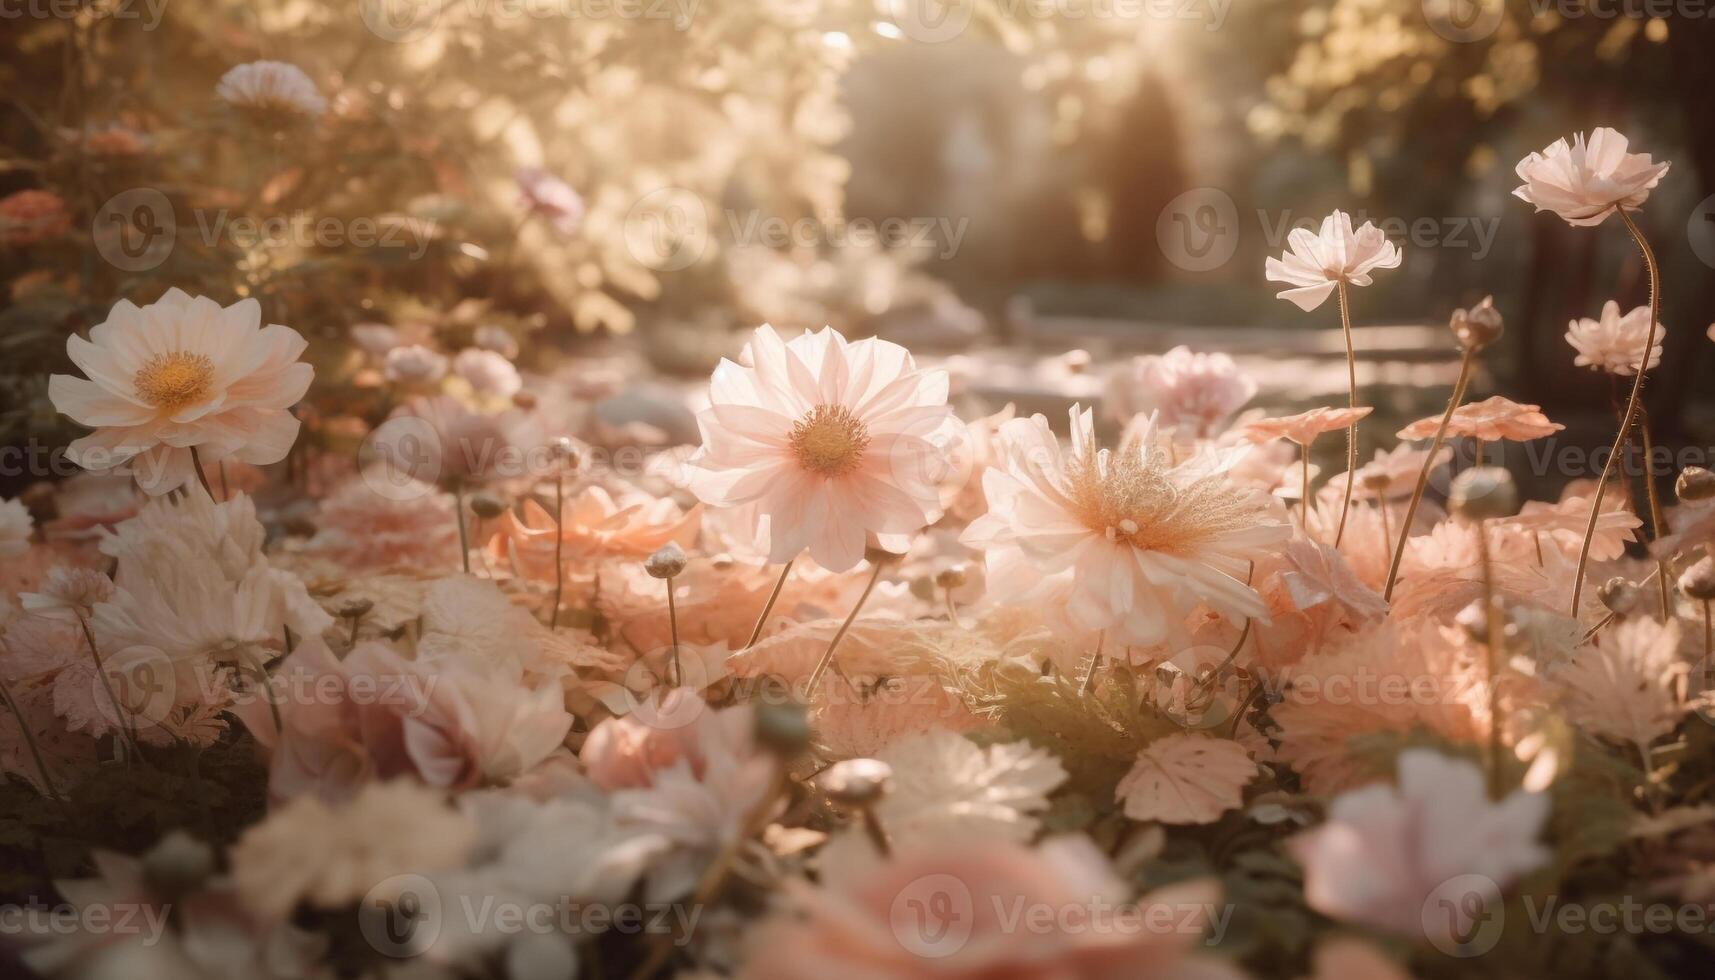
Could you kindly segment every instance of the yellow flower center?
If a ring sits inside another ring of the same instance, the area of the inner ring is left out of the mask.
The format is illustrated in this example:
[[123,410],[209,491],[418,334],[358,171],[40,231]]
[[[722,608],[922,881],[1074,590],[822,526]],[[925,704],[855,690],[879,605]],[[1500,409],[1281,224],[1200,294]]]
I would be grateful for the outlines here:
[[209,356],[179,351],[153,357],[134,375],[134,387],[138,396],[154,407],[169,411],[175,411],[203,400],[209,393],[214,373],[214,366]]
[[805,469],[826,477],[841,476],[854,470],[861,462],[870,440],[866,425],[843,406],[818,405],[807,415],[795,422],[789,437],[789,444],[796,459]]
[[1070,463],[1067,470],[1067,496],[1080,523],[1114,541],[1124,540],[1136,548],[1182,555],[1194,554],[1209,539],[1244,526],[1257,517],[1242,495],[1226,485],[1218,475],[1206,476],[1181,485],[1169,477],[1170,462],[1163,451],[1152,449],[1112,452],[1091,450]]

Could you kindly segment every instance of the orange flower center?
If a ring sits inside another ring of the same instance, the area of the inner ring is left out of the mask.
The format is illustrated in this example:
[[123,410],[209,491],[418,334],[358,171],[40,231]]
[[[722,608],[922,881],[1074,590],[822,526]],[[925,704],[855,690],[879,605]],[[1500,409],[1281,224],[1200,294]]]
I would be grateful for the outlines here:
[[864,423],[843,406],[819,405],[794,424],[789,437],[789,444],[796,459],[806,470],[827,477],[836,477],[851,472],[860,464],[871,439]]
[[1068,464],[1066,494],[1080,523],[1114,541],[1124,541],[1138,549],[1182,555],[1195,554],[1204,543],[1222,533],[1236,529],[1256,519],[1242,496],[1225,486],[1219,475],[1207,476],[1182,485],[1168,476],[1170,462],[1162,451],[1133,449],[1114,453],[1104,450],[1088,452]]
[[207,397],[214,374],[214,366],[209,356],[182,352],[154,356],[134,375],[134,385],[137,395],[151,405],[159,409],[174,411],[196,403]]

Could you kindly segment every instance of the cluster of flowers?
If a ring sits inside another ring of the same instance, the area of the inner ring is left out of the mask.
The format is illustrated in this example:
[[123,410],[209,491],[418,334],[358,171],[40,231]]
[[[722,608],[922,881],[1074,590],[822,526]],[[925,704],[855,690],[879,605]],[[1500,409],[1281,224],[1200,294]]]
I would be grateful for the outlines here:
[[[0,615],[0,767],[60,802],[116,766],[150,768],[176,748],[243,742],[266,770],[268,815],[204,841],[173,834],[142,857],[96,853],[97,877],[60,885],[78,907],[130,904],[161,911],[168,929],[150,936],[79,930],[38,937],[23,954],[39,970],[86,976],[397,977],[631,975],[786,977],[1235,977],[1281,970],[1278,951],[1221,944],[1236,877],[1278,855],[1293,899],[1344,934],[1304,924],[1287,956],[1316,977],[1407,977],[1433,957],[1487,952],[1479,926],[1522,889],[1560,890],[1571,864],[1607,853],[1552,819],[1589,792],[1621,817],[1638,886],[1705,903],[1715,892],[1708,808],[1683,787],[1687,720],[1715,705],[1694,681],[1709,662],[1715,475],[1680,473],[1677,504],[1643,521],[1609,475],[1523,507],[1505,470],[1475,465],[1452,478],[1444,508],[1424,498],[1454,439],[1530,441],[1561,429],[1534,407],[1498,397],[1464,404],[1472,364],[1503,328],[1487,302],[1452,317],[1464,368],[1445,413],[1402,429],[1400,446],[1317,484],[1310,444],[1369,415],[1356,401],[1277,418],[1243,410],[1257,390],[1229,357],[1180,351],[1137,360],[1109,380],[1118,441],[1103,447],[1092,408],[1073,407],[1064,441],[1044,416],[959,419],[949,406],[949,377],[896,344],[823,330],[787,339],[763,325],[695,397],[701,446],[660,449],[634,474],[587,465],[611,432],[584,409],[597,379],[521,375],[509,336],[484,336],[453,360],[373,323],[352,337],[399,398],[362,455],[262,471],[292,454],[310,376],[302,338],[246,300],[228,307],[174,291],[147,307],[124,303],[67,350],[82,375],[53,378],[55,406],[93,431],[69,448],[88,473],[0,507],[7,587]],[[1629,217],[1666,170],[1603,130],[1524,161],[1519,196],[1578,225]],[[1305,311],[1402,260],[1378,231],[1335,214],[1266,270]],[[1578,363],[1635,379],[1615,448],[1635,431],[1636,392],[1660,352],[1653,305],[1572,325]],[[689,908],[659,930],[562,914],[518,919],[488,911],[628,905]],[[240,76],[234,94],[309,107],[293,85]],[[428,433],[434,467],[385,448],[388,430]],[[1212,838],[1229,857],[1186,871],[1182,848]],[[543,466],[497,470],[501,449],[542,449]]]

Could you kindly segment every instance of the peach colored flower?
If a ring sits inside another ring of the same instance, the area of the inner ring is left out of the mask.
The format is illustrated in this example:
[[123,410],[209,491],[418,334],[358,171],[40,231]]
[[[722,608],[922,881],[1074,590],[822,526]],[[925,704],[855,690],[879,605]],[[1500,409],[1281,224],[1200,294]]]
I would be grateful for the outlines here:
[[1380,618],[1387,612],[1387,602],[1356,576],[1340,552],[1325,544],[1300,538],[1292,541],[1285,550],[1290,568],[1281,572],[1281,580],[1298,611],[1326,606],[1336,612],[1340,621],[1359,627]]
[[[1409,496],[1413,491],[1428,453],[1428,449],[1416,449],[1403,442],[1390,451],[1378,450],[1373,460],[1357,469],[1357,485],[1353,493],[1354,499],[1377,500],[1389,500]],[[1320,493],[1337,497],[1343,494],[1348,476],[1345,472],[1332,476]],[[1446,465],[1452,458],[1452,449],[1444,445],[1437,454],[1432,471]]]
[[[1207,879],[1167,887],[1132,901],[1130,889],[1116,877],[1106,857],[1085,837],[1052,838],[1034,849],[1004,840],[966,840],[931,848],[906,849],[852,877],[817,888],[796,880],[787,882],[787,905],[757,928],[739,976],[749,980],[785,980],[807,976],[904,980],[1164,980],[1168,978],[1236,978],[1239,974],[1215,960],[1193,954],[1219,896],[1219,886]],[[1079,917],[1078,927],[1043,931],[1008,927],[1007,909],[1044,908]],[[1169,923],[1160,928],[1119,928],[1121,918]]]
[[[1527,441],[1543,437],[1564,429],[1563,425],[1550,421],[1540,410],[1540,406],[1516,403],[1502,396],[1494,396],[1482,401],[1463,404],[1456,409],[1447,429],[1448,436],[1473,438],[1488,441],[1508,440]],[[1443,417],[1439,414],[1416,421],[1396,433],[1401,440],[1432,439]]]
[[264,112],[289,112],[317,118],[326,111],[327,102],[308,75],[296,66],[285,62],[262,60],[237,66],[226,72],[217,84],[216,93],[221,99],[238,108]]
[[566,182],[538,167],[524,167],[517,170],[516,179],[520,193],[519,206],[530,214],[543,216],[560,235],[573,236],[581,227],[586,209],[582,197]]
[[[454,520],[454,496],[421,481],[401,481],[398,474],[382,475],[372,472],[344,481],[321,504],[315,516],[316,534],[303,547],[307,553],[325,556],[356,573],[406,567],[425,572],[446,571],[458,565],[458,532]],[[386,486],[386,493],[377,491],[376,486]]]
[[858,565],[871,534],[888,550],[903,553],[911,535],[940,516],[939,484],[947,469],[946,449],[960,424],[946,405],[948,382],[944,370],[919,370],[909,352],[895,343],[872,339],[850,342],[830,328],[785,342],[766,324],[755,331],[738,364],[724,359],[711,378],[710,407],[698,415],[704,443],[689,463],[689,488],[710,507],[753,507],[758,521],[768,521],[771,562],[786,562],[806,550],[817,563],[837,573]]
[[1291,416],[1263,418],[1247,422],[1242,428],[1243,435],[1253,443],[1262,443],[1277,439],[1285,439],[1301,446],[1309,446],[1319,434],[1336,431],[1343,431],[1372,412],[1374,408],[1365,406],[1356,409],[1346,408],[1320,407]]
[[52,191],[32,189],[15,192],[0,199],[0,245],[25,246],[59,238],[70,230],[70,218],[62,198]]
[[1575,134],[1571,143],[1562,137],[1543,151],[1529,153],[1516,167],[1517,176],[1525,183],[1513,191],[1515,196],[1533,205],[1537,211],[1552,210],[1574,227],[1599,225],[1616,207],[1637,210],[1669,168],[1669,162],[1654,163],[1648,154],[1628,154],[1628,138],[1610,128],[1600,127],[1593,130],[1587,143],[1582,133]]
[[683,760],[698,779],[705,774],[708,746],[716,742],[735,744],[748,741],[753,719],[748,711],[714,711],[694,689],[681,687],[672,689],[659,698],[640,704],[629,714],[604,720],[589,733],[578,755],[590,780],[603,790],[649,787],[654,784],[655,774]]
[[1162,355],[1137,357],[1110,375],[1104,387],[1103,406],[1105,413],[1123,426],[1139,414],[1156,413],[1158,425],[1184,429],[1199,438],[1208,438],[1220,431],[1229,417],[1256,394],[1257,384],[1225,353],[1194,353],[1183,344]]
[[[1599,319],[1582,318],[1570,321],[1566,338],[1576,351],[1575,364],[1609,372],[1621,376],[1634,376],[1642,359],[1644,346],[1649,337],[1649,306],[1640,306],[1621,316],[1617,302],[1609,300],[1604,305]],[[1659,366],[1666,327],[1658,323],[1655,332],[1655,344],[1650,348],[1648,369],[1652,370]]]
[[1473,894],[1465,886],[1476,881],[1488,889],[1473,893],[1484,902],[1498,900],[1498,891],[1549,860],[1549,852],[1536,841],[1550,808],[1547,795],[1518,790],[1499,802],[1489,801],[1481,768],[1466,760],[1448,758],[1428,749],[1409,749],[1398,757],[1398,786],[1379,784],[1342,794],[1330,804],[1328,822],[1293,839],[1292,851],[1305,868],[1305,897],[1311,907],[1333,918],[1375,926],[1398,934],[1440,940],[1469,934],[1476,912],[1457,899]]
[[521,516],[510,509],[494,522],[495,532],[487,547],[496,558],[510,560],[519,573],[538,581],[553,581],[557,546],[565,563],[583,566],[604,558],[642,559],[671,542],[689,550],[696,543],[702,511],[701,503],[684,512],[671,498],[655,498],[639,493],[622,504],[601,486],[591,485],[565,501],[559,523],[534,498],[524,500]]
[[1064,452],[1041,415],[1006,423],[1001,429],[1004,463],[986,472],[983,485],[992,510],[969,527],[961,540],[984,553],[991,594],[1002,603],[1036,602],[1061,585],[1054,577],[1069,575],[1068,613],[1083,629],[1112,629],[1111,642],[1145,645],[1158,643],[1183,630],[1183,618],[1201,603],[1232,619],[1264,614],[1260,598],[1243,580],[1248,562],[1258,551],[1280,546],[1290,534],[1287,525],[1275,519],[1269,498],[1259,491],[1234,484],[1225,474],[1232,457],[1205,449],[1176,464],[1149,434],[1118,452],[1098,449],[1091,411],[1071,409],[1072,450]]
[[1691,666],[1680,654],[1681,633],[1677,622],[1665,626],[1647,617],[1630,617],[1600,634],[1599,645],[1586,645],[1577,651],[1570,663],[1563,664],[1549,676],[1566,697],[1567,718],[1580,730],[1632,744],[1644,750],[1657,739],[1672,732],[1688,709],[1686,679]]
[[[1581,489],[1588,493],[1590,486],[1576,486],[1567,487],[1568,495],[1558,502],[1526,501],[1519,514],[1506,520],[1504,524],[1538,536],[1538,542],[1545,540],[1567,556],[1575,557],[1582,548],[1590,513],[1590,497],[1572,492]],[[1641,518],[1632,511],[1622,495],[1604,496],[1603,508],[1590,539],[1590,557],[1597,561],[1612,561],[1623,556],[1627,542],[1636,541],[1636,531],[1642,524]]]
[[171,289],[157,302],[141,308],[123,300],[115,305],[106,321],[91,328],[89,341],[75,335],[66,340],[69,357],[89,378],[55,374],[49,380],[49,395],[58,411],[97,431],[72,442],[65,455],[85,469],[104,470],[129,463],[144,491],[157,496],[194,480],[191,450],[199,450],[204,467],[227,458],[262,465],[282,460],[296,439],[300,423],[288,409],[303,397],[313,378],[313,368],[298,360],[308,344],[290,327],[260,324],[260,304],[249,298],[223,309],[214,301]]
[[1369,286],[1372,280],[1369,274],[1372,270],[1398,268],[1403,253],[1370,221],[1354,231],[1350,217],[1342,211],[1337,210],[1325,218],[1318,233],[1296,227],[1288,235],[1288,249],[1279,260],[1270,256],[1265,263],[1266,278],[1270,281],[1287,283],[1292,287],[1277,294],[1277,298],[1287,299],[1307,312],[1318,308],[1342,281],[1355,286]]
[[467,383],[476,394],[482,397],[505,399],[510,398],[522,388],[522,380],[518,371],[506,357],[496,352],[477,348],[466,348],[453,359],[452,368],[454,374]]
[[135,515],[145,498],[139,494],[133,481],[127,476],[117,473],[86,472],[79,473],[56,486],[55,517],[45,523],[44,528],[49,538],[77,540],[99,537],[107,529]]

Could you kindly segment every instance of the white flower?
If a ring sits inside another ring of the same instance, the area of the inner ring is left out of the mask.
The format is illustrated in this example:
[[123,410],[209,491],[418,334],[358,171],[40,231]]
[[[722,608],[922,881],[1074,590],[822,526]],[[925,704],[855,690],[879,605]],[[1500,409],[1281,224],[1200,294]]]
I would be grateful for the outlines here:
[[1191,434],[1204,439],[1218,433],[1228,418],[1258,392],[1256,382],[1241,371],[1231,357],[1223,353],[1193,353],[1187,346],[1178,346],[1164,355],[1133,358],[1132,362],[1109,376],[1102,399],[1109,415],[1123,426],[1140,413],[1157,412],[1157,422],[1165,427],[1186,427]]
[[422,345],[413,344],[395,347],[387,352],[383,365],[383,375],[389,382],[399,383],[431,384],[444,378],[448,368],[448,359],[442,354]]
[[1294,287],[1278,293],[1277,298],[1287,299],[1307,312],[1318,308],[1342,281],[1354,286],[1369,286],[1372,280],[1369,274],[1374,269],[1391,269],[1400,266],[1403,254],[1379,229],[1367,221],[1354,232],[1349,215],[1337,210],[1323,221],[1318,234],[1301,228],[1294,228],[1288,236],[1289,247],[1280,260],[1269,256],[1265,264],[1266,279],[1286,283]]
[[[1576,366],[1586,366],[1623,376],[1634,376],[1643,357],[1644,346],[1649,339],[1650,311],[1649,306],[1640,306],[1621,316],[1617,302],[1609,300],[1604,305],[1599,319],[1581,318],[1570,322],[1565,338],[1578,353],[1575,359]],[[1654,370],[1660,364],[1666,327],[1658,322],[1654,334],[1654,345],[1650,348],[1648,370]]]
[[9,557],[23,554],[29,550],[34,527],[33,517],[21,500],[0,500],[0,557]]
[[493,351],[477,348],[468,348],[459,353],[453,363],[453,371],[470,386],[478,395],[490,397],[509,398],[521,389],[522,382],[518,371],[506,357]]
[[356,345],[373,356],[384,356],[402,343],[400,333],[395,327],[384,323],[366,322],[353,325],[349,330],[349,336]]
[[288,409],[304,396],[313,378],[313,368],[299,360],[308,344],[294,329],[279,325],[261,326],[260,305],[253,297],[223,308],[214,301],[171,289],[157,302],[141,308],[123,300],[114,306],[106,321],[91,328],[89,341],[74,334],[67,339],[67,354],[87,376],[52,375],[48,392],[57,410],[96,431],[68,445],[66,456],[85,469],[104,470],[131,462],[140,486],[153,496],[195,481],[192,452],[198,449],[204,467],[227,457],[261,466],[282,460],[296,440],[300,423]]
[[1610,128],[1602,127],[1593,130],[1587,144],[1582,133],[1575,135],[1570,145],[1563,137],[1540,153],[1532,152],[1517,165],[1516,173],[1525,183],[1514,191],[1515,196],[1535,206],[1538,211],[1552,210],[1574,227],[1599,225],[1616,207],[1637,210],[1670,167],[1669,162],[1654,163],[1648,154],[1628,154],[1628,138]]
[[223,75],[216,88],[216,94],[230,104],[243,109],[293,112],[317,118],[327,109],[327,102],[308,75],[295,65],[283,62],[263,60],[236,66]]

